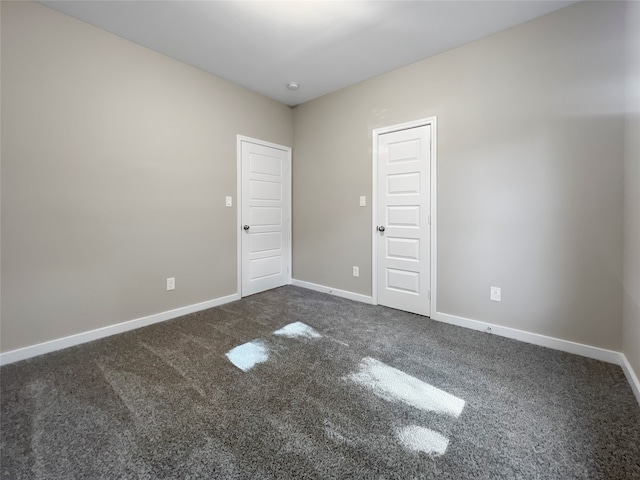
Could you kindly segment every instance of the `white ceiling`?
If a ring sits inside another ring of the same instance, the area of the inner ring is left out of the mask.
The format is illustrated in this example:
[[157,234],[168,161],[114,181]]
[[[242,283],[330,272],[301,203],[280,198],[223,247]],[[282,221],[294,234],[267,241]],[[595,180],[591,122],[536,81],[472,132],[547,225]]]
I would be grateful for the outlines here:
[[[41,1],[45,5],[137,43],[292,106],[478,39],[572,4],[577,0],[561,1],[522,0],[500,1],[347,1],[166,1]],[[300,84],[299,91],[292,92],[285,87],[292,80]]]

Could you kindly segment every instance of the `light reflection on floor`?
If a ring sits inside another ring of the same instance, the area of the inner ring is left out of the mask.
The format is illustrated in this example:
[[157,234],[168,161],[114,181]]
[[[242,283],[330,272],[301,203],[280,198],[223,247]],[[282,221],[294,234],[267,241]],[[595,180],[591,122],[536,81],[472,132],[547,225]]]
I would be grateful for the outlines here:
[[247,372],[257,364],[262,363],[267,361],[269,356],[269,352],[265,343],[259,340],[256,340],[251,342],[245,343],[235,347],[226,353],[226,355],[231,362],[242,371]]
[[[460,416],[465,405],[465,401],[457,397],[371,357],[365,357],[360,363],[357,371],[344,378],[368,389],[381,398],[393,402],[400,402],[423,411],[433,412],[457,418]],[[411,425],[396,429],[395,436],[402,446],[411,451],[421,452],[435,456],[443,455],[448,447],[449,439],[438,432],[419,425]],[[257,364],[267,362],[269,357],[268,343],[264,340],[258,339],[238,346],[225,353],[229,360],[238,368],[246,373]],[[308,339],[322,338],[321,334],[311,327],[301,322],[293,322],[275,331],[273,335],[289,338]]]

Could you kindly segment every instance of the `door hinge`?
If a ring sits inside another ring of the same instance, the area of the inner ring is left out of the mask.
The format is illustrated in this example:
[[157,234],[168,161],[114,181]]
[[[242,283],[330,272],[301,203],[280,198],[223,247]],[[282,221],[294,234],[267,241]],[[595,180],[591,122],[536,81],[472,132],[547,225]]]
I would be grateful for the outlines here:
[[428,218],[428,224],[431,225],[431,216],[429,213]]
[[428,299],[431,300],[431,292],[432,291],[428,290]]

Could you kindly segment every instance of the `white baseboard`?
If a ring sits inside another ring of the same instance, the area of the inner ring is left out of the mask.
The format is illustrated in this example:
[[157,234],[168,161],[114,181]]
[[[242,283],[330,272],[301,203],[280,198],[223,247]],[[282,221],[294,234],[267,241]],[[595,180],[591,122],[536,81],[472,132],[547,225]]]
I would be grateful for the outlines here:
[[624,353],[588,345],[529,332],[448,314],[437,312],[431,319],[454,325],[475,330],[484,331],[490,329],[489,333],[552,349],[579,355],[617,365],[621,367],[639,404],[640,404],[640,382]]
[[639,404],[640,404],[640,381],[637,376],[625,355],[622,354],[623,359],[623,363],[621,366],[624,372],[626,377],[629,382]]
[[192,313],[221,305],[241,299],[238,293],[227,296],[159,313],[77,334],[18,349],[6,352],[0,354],[0,365],[4,365],[66,348],[128,331],[153,324],[162,322]]
[[348,299],[369,304],[373,304],[373,298],[370,296],[359,294],[348,291],[338,289],[304,281],[292,279],[292,285],[316,291],[329,294]]
[[440,312],[437,312],[432,318],[435,320],[475,330],[486,331],[490,328],[489,333],[553,349],[583,356],[622,366],[623,361],[623,357],[622,353],[615,351],[547,336],[485,322],[452,315]]

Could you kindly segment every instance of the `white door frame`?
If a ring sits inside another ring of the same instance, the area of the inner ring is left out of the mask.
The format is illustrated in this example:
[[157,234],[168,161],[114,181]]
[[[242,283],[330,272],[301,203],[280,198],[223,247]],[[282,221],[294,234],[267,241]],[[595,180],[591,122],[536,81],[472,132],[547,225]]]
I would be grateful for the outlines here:
[[286,223],[285,231],[288,236],[288,251],[285,257],[287,264],[286,284],[291,284],[292,278],[292,227],[291,223],[292,209],[292,186],[291,175],[292,167],[291,162],[292,156],[290,147],[268,142],[261,140],[237,134],[237,188],[236,192],[237,218],[236,234],[237,238],[237,293],[240,298],[242,297],[242,150],[242,141],[286,151],[287,155],[287,162],[288,166],[285,178],[287,183],[286,188],[287,188],[289,201],[287,206],[288,212]]
[[378,294],[377,283],[378,279],[377,262],[377,248],[379,239],[375,232],[376,226],[379,225],[377,216],[378,194],[378,140],[380,135],[422,126],[430,126],[430,223],[431,227],[430,236],[430,261],[431,265],[430,278],[431,285],[430,292],[430,318],[434,318],[437,311],[436,305],[437,293],[437,188],[437,117],[434,116],[418,120],[375,129],[372,132],[372,163],[373,167],[372,204],[372,293],[373,304],[378,306]]

